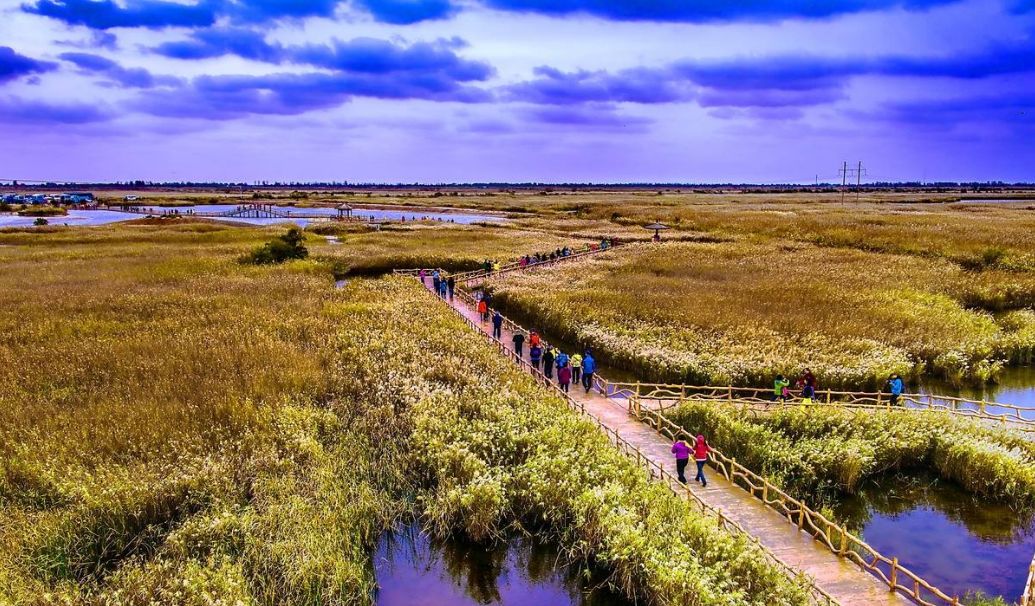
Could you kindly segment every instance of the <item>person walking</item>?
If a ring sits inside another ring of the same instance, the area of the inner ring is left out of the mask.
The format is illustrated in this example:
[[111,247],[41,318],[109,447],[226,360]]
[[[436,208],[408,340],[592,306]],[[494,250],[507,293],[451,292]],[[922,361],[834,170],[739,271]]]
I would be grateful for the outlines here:
[[811,405],[815,396],[815,391],[814,387],[806,383],[802,389],[801,394],[801,405]]
[[439,271],[435,270],[432,275],[433,279],[433,290],[436,294],[439,292],[440,284],[440,276]]
[[455,276],[450,275],[447,281],[448,297],[449,300],[452,301],[454,297],[455,288],[456,284]]
[[558,369],[569,366],[570,360],[569,356],[563,352],[558,351],[556,355],[556,360],[555,362]]
[[425,269],[420,269],[418,273],[419,273],[419,277],[421,282],[426,286],[427,284],[427,273]]
[[890,404],[894,406],[898,405],[900,398],[904,391],[904,383],[901,377],[896,373],[889,378],[888,385],[891,395]]
[[677,474],[679,482],[683,484],[687,483],[685,476],[685,470],[688,464],[691,451],[691,447],[683,440],[678,440],[671,446],[671,452],[675,455]]
[[477,311],[481,318],[482,322],[486,322],[489,318],[488,313],[488,306],[486,301],[483,299],[478,302]]
[[530,346],[529,358],[531,364],[535,369],[539,369],[541,359],[543,355],[543,351],[542,347],[538,344],[534,344]]
[[596,369],[596,362],[592,355],[590,350],[587,349],[583,355],[582,364],[582,383],[587,394],[590,391],[593,385],[593,375]]
[[571,366],[565,365],[558,368],[557,373],[557,378],[561,389],[564,393],[568,393],[570,384],[572,377]]
[[775,379],[773,385],[773,394],[772,399],[774,402],[781,399],[786,400],[785,390],[789,389],[790,382],[780,373]]
[[447,280],[441,277],[439,285],[439,295],[442,299],[446,299],[448,290],[447,287]]
[[551,379],[553,376],[553,370],[556,357],[555,348],[547,347],[543,355],[543,371],[547,379]]
[[711,449],[702,433],[696,436],[694,447],[694,455],[697,468],[697,474],[694,480],[701,483],[703,487],[707,487],[707,480],[704,474],[704,469],[711,451]]
[[572,370],[572,381],[577,384],[581,383],[582,361],[582,355],[575,353],[570,358],[570,363]]
[[541,338],[538,332],[533,328],[530,333],[529,340],[530,346],[541,346]]
[[514,351],[519,358],[523,356],[523,347],[525,339],[524,333],[520,330],[516,330],[513,335],[512,339]]
[[503,317],[498,310],[494,310],[492,317],[493,333],[493,338],[498,339],[502,339],[502,331]]

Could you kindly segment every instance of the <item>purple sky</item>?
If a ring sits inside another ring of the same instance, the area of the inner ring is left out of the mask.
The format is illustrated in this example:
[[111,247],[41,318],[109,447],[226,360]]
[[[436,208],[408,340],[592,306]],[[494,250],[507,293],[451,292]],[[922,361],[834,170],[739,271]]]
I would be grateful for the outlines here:
[[513,181],[699,181],[802,182],[836,180],[841,161],[863,161],[870,180],[1035,180],[1035,0],[24,0],[0,1],[0,179],[65,180],[338,180],[392,182]]

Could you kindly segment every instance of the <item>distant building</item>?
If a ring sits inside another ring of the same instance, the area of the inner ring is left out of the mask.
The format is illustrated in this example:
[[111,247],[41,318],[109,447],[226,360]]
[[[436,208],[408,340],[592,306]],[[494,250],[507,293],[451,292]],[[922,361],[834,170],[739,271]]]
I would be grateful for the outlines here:
[[134,202],[139,200],[139,196],[133,195],[128,195],[124,197],[124,201],[127,202]]
[[30,204],[44,204],[48,202],[46,194],[31,194],[23,196],[23,202]]

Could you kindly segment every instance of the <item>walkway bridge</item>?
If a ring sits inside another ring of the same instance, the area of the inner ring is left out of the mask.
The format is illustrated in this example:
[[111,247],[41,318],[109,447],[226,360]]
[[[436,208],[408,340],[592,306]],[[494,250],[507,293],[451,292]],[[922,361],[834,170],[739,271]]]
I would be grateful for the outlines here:
[[[617,448],[646,468],[652,476],[731,532],[745,534],[791,577],[803,572],[809,580],[813,604],[867,605],[918,604],[922,606],[960,606],[959,597],[950,596],[899,563],[898,558],[881,553],[843,527],[719,451],[713,451],[710,464],[719,477],[713,477],[707,489],[676,482],[670,445],[677,438],[693,443],[694,437],[664,417],[661,410],[689,398],[768,403],[767,389],[612,382],[597,374],[590,392],[574,387],[570,395],[562,392],[526,359],[509,348],[514,332],[527,330],[505,317],[501,339],[491,338],[491,323],[483,322],[476,310],[476,300],[463,286],[518,271],[532,270],[586,257],[603,251],[593,250],[534,265],[511,264],[496,271],[479,271],[454,274],[460,287],[449,306],[464,320],[496,345],[500,352],[532,374],[540,383],[557,391],[569,406],[595,423]],[[887,407],[887,401],[879,394],[827,391],[816,396],[825,405],[843,405],[847,407]],[[983,418],[992,404],[977,407],[977,413],[961,405],[939,406],[932,402],[958,400],[960,405],[968,400],[909,395],[910,410],[933,410]],[[1035,606],[1035,562],[1034,558],[1021,606]],[[1013,423],[1035,423],[1018,412],[994,420]],[[398,274],[417,276],[420,270],[398,270]]]

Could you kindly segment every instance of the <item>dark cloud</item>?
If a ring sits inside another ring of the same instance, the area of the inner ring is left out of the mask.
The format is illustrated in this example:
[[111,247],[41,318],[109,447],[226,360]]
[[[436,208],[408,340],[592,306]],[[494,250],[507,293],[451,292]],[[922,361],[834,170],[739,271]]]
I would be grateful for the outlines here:
[[141,68],[125,68],[113,60],[97,55],[79,52],[61,53],[60,58],[77,66],[82,72],[101,76],[123,88],[152,88],[156,86],[174,86],[180,83],[179,79],[166,76],[155,76],[145,69]]
[[573,104],[593,102],[625,102],[649,104],[688,100],[692,95],[686,81],[675,78],[665,69],[640,68],[623,70],[612,74],[604,71],[582,71],[566,73],[544,66],[536,68],[537,79],[506,87],[506,95],[514,100],[543,104]]
[[793,18],[812,19],[832,17],[837,15],[894,8],[916,9],[920,10],[955,2],[956,0],[744,0],[736,1],[706,0],[569,0],[484,0],[485,4],[495,9],[527,12],[558,16],[582,13],[610,20],[635,21],[706,22],[739,21],[767,22]]
[[945,129],[964,122],[996,122],[1009,124],[1011,128],[1035,130],[1035,93],[1021,93],[1006,92],[995,95],[974,95],[970,96],[886,102],[878,111],[856,114],[860,117],[894,122],[901,125],[909,125]]
[[106,121],[112,116],[106,111],[94,105],[72,103],[68,104],[54,104],[37,101],[28,101],[16,98],[0,98],[0,123],[10,123],[18,125],[44,125],[51,124],[72,125]]
[[406,46],[383,40],[368,38],[358,38],[347,42],[335,41],[328,45],[314,45],[286,49],[286,55],[292,62],[301,63],[342,71],[382,74],[408,72],[440,73],[458,81],[483,81],[494,75],[494,69],[486,63],[462,59],[454,50],[465,45],[462,40],[456,39],[421,42]]
[[10,47],[0,46],[0,83],[15,79],[26,75],[42,73],[56,69],[56,64],[49,62],[41,61],[19,54]]
[[[100,30],[121,27],[132,28],[207,27],[223,20],[238,24],[258,24],[287,18],[332,17],[342,0],[197,0],[193,5],[165,0],[126,0],[121,4],[111,0],[36,0],[22,4],[22,10],[60,20],[73,25],[81,25]],[[353,0],[353,5],[371,15],[375,20],[395,24],[409,24],[431,19],[440,19],[452,15],[457,9],[451,0]]]
[[[696,99],[701,107],[769,108],[771,114],[775,108],[806,107],[829,104],[846,98],[846,88],[851,78],[861,76],[881,76],[925,78],[979,79],[996,76],[1035,73],[1035,41],[1029,39],[989,47],[979,52],[954,56],[934,57],[912,57],[894,56],[865,58],[788,55],[713,61],[683,60],[657,67],[629,69],[612,72],[564,72],[548,67],[536,68],[535,79],[506,87],[505,92],[508,99],[547,105],[567,105],[596,102],[664,103]],[[781,115],[792,115],[786,109]]]
[[337,106],[356,96],[386,99],[417,99],[471,103],[485,102],[493,99],[487,91],[459,83],[444,73],[374,74],[339,73],[277,74],[261,76],[207,76],[194,79],[190,86],[174,95],[148,93],[131,104],[134,109],[155,115],[216,120],[232,119],[250,115],[294,115]]
[[205,27],[213,24],[216,19],[216,0],[203,0],[194,5],[154,0],[129,0],[124,7],[111,0],[39,0],[32,4],[22,4],[22,10],[60,20],[73,25],[81,25],[101,30],[119,27],[130,27],[158,28],[175,26],[186,27]]
[[249,29],[235,27],[203,28],[192,32],[189,40],[163,43],[152,50],[157,53],[168,57],[180,59],[201,59],[229,55],[235,55],[248,59],[279,64],[286,59],[283,46],[267,43],[264,33]]
[[311,65],[337,71],[380,74],[409,72],[440,73],[458,81],[484,81],[496,73],[488,63],[463,59],[455,51],[467,45],[464,41],[457,38],[415,43],[410,45],[372,38],[358,38],[348,41],[335,40],[328,44],[297,46],[285,46],[267,42],[263,33],[241,28],[213,28],[193,32],[189,41],[164,43],[153,50],[165,56],[183,59],[197,59],[215,57],[230,54],[253,60],[277,64],[288,63]]
[[357,0],[356,4],[366,10],[378,21],[395,24],[410,24],[427,20],[442,19],[450,16],[457,11],[457,7],[449,0]]

